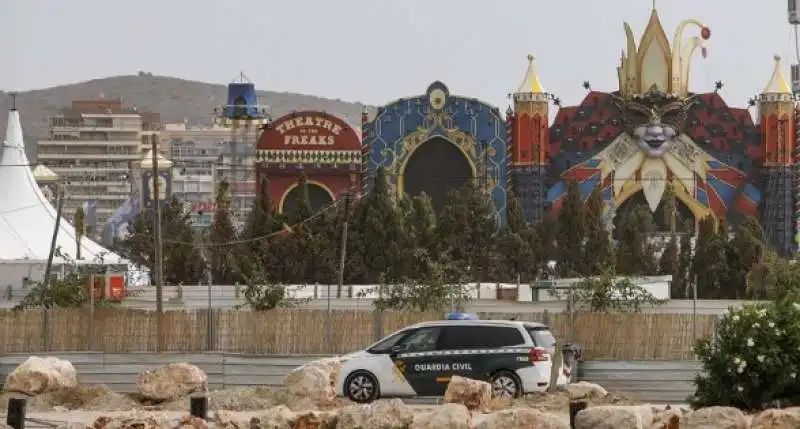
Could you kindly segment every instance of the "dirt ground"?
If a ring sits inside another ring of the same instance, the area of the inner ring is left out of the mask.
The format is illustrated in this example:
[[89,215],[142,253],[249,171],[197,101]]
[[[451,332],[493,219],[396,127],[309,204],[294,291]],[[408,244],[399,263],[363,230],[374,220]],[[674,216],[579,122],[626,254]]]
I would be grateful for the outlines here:
[[[28,403],[28,417],[43,420],[56,425],[71,423],[92,424],[99,416],[110,416],[135,413],[155,413],[168,419],[177,419],[188,414],[189,408],[189,396],[171,402],[156,404],[144,402],[135,396],[116,393],[104,386],[81,386],[74,389],[66,389],[32,397],[20,394],[8,393],[0,395],[0,411],[4,412],[10,397],[26,398]],[[208,392],[210,410],[234,410],[241,419],[246,420],[264,410],[285,402],[279,390],[257,387],[218,390]],[[564,419],[568,419],[568,408],[571,400],[579,399],[586,400],[592,406],[613,404],[618,405],[634,404],[636,402],[623,397],[611,395],[577,398],[564,391],[552,393],[536,393],[511,401],[495,401],[488,411],[518,406],[526,406],[557,415]],[[409,406],[421,411],[435,406],[431,404]],[[329,408],[344,406],[350,404],[345,399]]]

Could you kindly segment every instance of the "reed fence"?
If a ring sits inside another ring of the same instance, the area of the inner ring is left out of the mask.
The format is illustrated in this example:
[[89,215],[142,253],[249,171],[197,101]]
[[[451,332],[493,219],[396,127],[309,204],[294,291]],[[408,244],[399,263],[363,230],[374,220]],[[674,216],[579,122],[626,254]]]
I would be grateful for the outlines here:
[[[168,311],[164,313],[162,327],[159,331],[157,314],[153,311],[105,308],[92,311],[88,309],[58,309],[14,311],[0,311],[0,353],[27,353],[73,351],[97,351],[110,353],[148,352],[159,351],[188,353],[215,352],[253,354],[290,355],[345,353],[363,348],[382,336],[412,323],[443,319],[441,313],[381,312],[357,310],[307,310],[291,309],[260,312],[215,309],[205,310]],[[696,339],[712,336],[717,318],[711,315],[631,313],[546,313],[480,313],[481,318],[528,320],[547,323],[558,337],[581,344],[586,359],[640,360],[644,359],[686,360],[694,358],[692,347]]]

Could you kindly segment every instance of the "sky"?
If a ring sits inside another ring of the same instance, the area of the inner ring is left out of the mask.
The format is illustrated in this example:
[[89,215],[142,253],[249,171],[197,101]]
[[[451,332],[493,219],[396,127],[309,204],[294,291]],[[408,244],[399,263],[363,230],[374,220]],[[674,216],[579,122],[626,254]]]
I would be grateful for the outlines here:
[[[259,89],[301,93],[377,105],[387,104],[395,99],[423,93],[435,79],[444,82],[454,94],[477,98],[506,110],[508,94],[517,88],[527,68],[526,55],[535,54],[542,84],[566,105],[578,104],[586,93],[581,84],[588,79],[595,90],[617,90],[616,68],[625,42],[623,20],[632,26],[637,42],[648,20],[653,0],[505,0],[499,1],[457,0],[326,0],[278,1],[141,0],[126,2],[102,0],[0,0],[0,51],[4,59],[0,72],[0,89],[22,91],[123,74],[134,74],[140,71],[214,83],[229,83],[242,71]],[[694,58],[690,88],[696,92],[710,91],[717,79],[726,84],[721,92],[730,105],[743,106],[767,84],[773,65],[773,54],[783,55],[785,76],[789,78],[789,64],[796,62],[793,28],[787,22],[786,0],[657,0],[656,7],[670,41],[680,20],[696,17],[712,30],[707,59]],[[693,27],[685,37],[697,35]]]

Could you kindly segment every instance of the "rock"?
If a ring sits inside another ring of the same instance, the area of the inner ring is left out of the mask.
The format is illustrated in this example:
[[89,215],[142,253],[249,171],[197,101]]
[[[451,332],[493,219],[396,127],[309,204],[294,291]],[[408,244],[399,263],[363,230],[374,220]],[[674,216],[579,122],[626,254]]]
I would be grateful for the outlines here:
[[490,384],[486,382],[458,376],[453,376],[450,380],[444,396],[444,403],[456,403],[465,405],[468,409],[473,410],[484,409],[489,407],[492,399],[492,389]]
[[334,412],[308,411],[296,414],[294,422],[293,429],[335,429],[338,421],[338,415]]
[[748,428],[748,422],[743,412],[737,408],[716,406],[714,407],[702,408],[693,412],[689,413],[681,419],[680,429],[744,429]]
[[213,415],[212,421],[218,426],[227,429],[242,429],[246,426],[242,424],[243,422],[238,421],[233,412],[225,410],[216,410]]
[[399,399],[390,399],[388,400],[379,400],[369,404],[348,406],[341,409],[340,408],[337,427],[341,428],[378,429],[403,429],[409,426],[413,420],[413,414],[411,409]]
[[437,407],[432,411],[415,414],[409,429],[470,429],[471,425],[471,414],[467,407],[461,404],[449,403],[441,406]]
[[649,429],[654,420],[652,406],[605,406],[591,407],[581,411],[575,416],[575,429],[615,429],[619,428],[634,429]]
[[139,392],[143,398],[156,401],[162,401],[173,400],[197,392],[204,392],[208,390],[208,381],[206,373],[195,365],[187,363],[174,363],[143,372],[136,377],[136,384]]
[[508,429],[512,428],[517,429],[569,429],[569,422],[557,416],[529,408],[513,408],[492,413],[485,415],[482,419],[475,427],[475,429]]
[[250,419],[249,424],[246,425],[240,424],[242,428],[248,427],[251,429],[292,429],[295,422],[296,416],[289,408],[283,405],[279,405],[268,410],[264,413]]
[[793,429],[800,428],[800,407],[793,407],[782,409],[768,409],[754,416],[749,429]]
[[583,399],[589,397],[603,397],[608,395],[607,390],[598,384],[582,381],[575,383],[570,383],[563,386],[569,394],[571,399]]
[[151,414],[149,415],[137,415],[114,417],[110,417],[102,416],[96,419],[92,426],[93,429],[173,429],[171,422],[164,417]]
[[36,395],[58,389],[71,388],[78,386],[78,380],[77,373],[71,362],[51,356],[45,357],[32,356],[15,368],[7,378],[4,387],[4,391],[11,392],[19,392],[31,395]]
[[179,421],[175,429],[208,429],[207,423],[202,419],[197,417],[189,416],[183,416]]
[[330,358],[325,358],[312,361],[305,365],[310,366],[316,367],[326,372],[329,376],[331,388],[335,390],[337,386],[338,378],[341,370],[342,364],[340,357],[332,357]]
[[334,385],[331,384],[331,375],[327,370],[326,365],[309,363],[293,370],[285,376],[283,381],[286,398],[284,400],[293,409],[314,408],[314,405],[328,405],[333,404],[337,396]]

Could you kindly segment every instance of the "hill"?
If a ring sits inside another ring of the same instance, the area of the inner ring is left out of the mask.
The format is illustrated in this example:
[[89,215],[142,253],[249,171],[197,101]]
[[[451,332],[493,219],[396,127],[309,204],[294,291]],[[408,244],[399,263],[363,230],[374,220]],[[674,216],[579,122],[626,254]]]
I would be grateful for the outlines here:
[[[69,106],[71,101],[103,98],[110,99],[121,99],[126,106],[135,106],[141,110],[159,113],[164,122],[182,122],[187,119],[190,125],[209,125],[213,122],[214,108],[226,103],[227,91],[226,85],[207,83],[163,76],[126,75],[92,80],[84,82],[22,92],[18,93],[16,104],[20,112],[27,143],[32,143],[49,136],[49,118],[57,114],[61,109]],[[276,118],[294,110],[321,110],[337,115],[355,126],[359,124],[363,104],[284,92],[258,91],[260,103],[271,107],[272,115]],[[7,115],[0,115],[0,131],[5,129]],[[29,155],[35,155],[35,144],[27,144]],[[8,100],[6,92],[0,91],[1,98]]]

